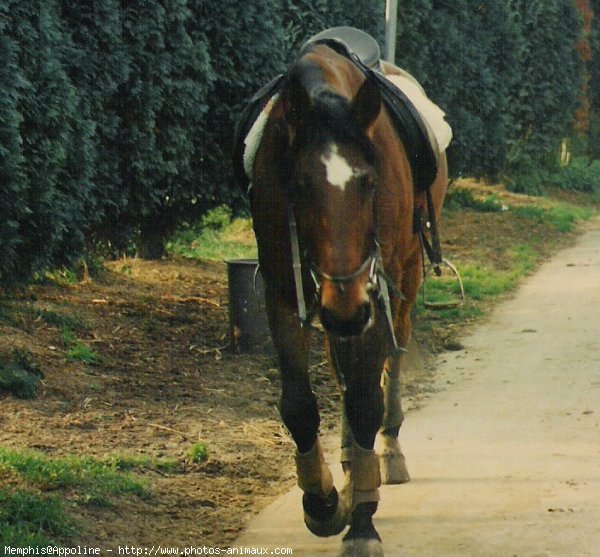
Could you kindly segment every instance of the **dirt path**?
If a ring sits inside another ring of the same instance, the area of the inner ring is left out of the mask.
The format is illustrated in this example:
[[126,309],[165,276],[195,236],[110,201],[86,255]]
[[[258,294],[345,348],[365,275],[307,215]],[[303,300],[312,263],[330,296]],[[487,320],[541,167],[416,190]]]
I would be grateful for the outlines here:
[[[387,557],[598,557],[600,553],[600,342],[598,337],[600,301],[600,226],[598,222],[572,248],[561,252],[525,283],[515,298],[499,306],[487,324],[463,341],[466,350],[445,356],[439,366],[440,390],[424,408],[409,415],[401,434],[413,481],[403,486],[384,487],[376,522]],[[252,522],[247,530],[236,542],[236,546],[292,547],[295,556],[336,555],[340,538],[321,540],[311,536],[303,526],[299,491],[295,489],[277,500]],[[337,454],[333,450],[330,459],[338,473]]]

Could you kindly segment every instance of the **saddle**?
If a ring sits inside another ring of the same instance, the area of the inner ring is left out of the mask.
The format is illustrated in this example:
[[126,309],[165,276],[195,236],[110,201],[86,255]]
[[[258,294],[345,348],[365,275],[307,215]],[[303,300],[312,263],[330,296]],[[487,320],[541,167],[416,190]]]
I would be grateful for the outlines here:
[[[392,120],[394,126],[405,147],[413,175],[416,192],[427,191],[436,179],[440,149],[434,133],[407,94],[394,84],[382,73],[380,48],[375,39],[363,31],[350,27],[336,27],[324,31],[311,38],[302,46],[301,53],[314,44],[325,44],[354,63],[366,77],[371,77],[378,84],[382,100]],[[250,100],[243,111],[234,133],[233,165],[236,181],[245,191],[250,183],[244,164],[245,141],[255,123],[272,97],[280,91],[287,75],[283,74],[276,77],[257,92]]]

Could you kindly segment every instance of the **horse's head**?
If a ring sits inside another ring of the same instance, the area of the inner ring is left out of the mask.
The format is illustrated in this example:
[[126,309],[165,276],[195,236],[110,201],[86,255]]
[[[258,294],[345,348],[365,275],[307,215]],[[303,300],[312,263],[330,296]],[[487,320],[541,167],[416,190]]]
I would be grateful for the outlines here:
[[375,151],[370,138],[381,107],[379,91],[373,82],[355,75],[343,84],[348,94],[343,94],[335,79],[328,79],[328,69],[306,64],[291,75],[282,93],[282,105],[290,143],[287,165],[290,175],[287,179],[288,194],[293,203],[301,241],[319,288],[322,324],[330,333],[343,337],[361,335],[373,323],[373,302],[369,294],[374,278],[376,228],[374,206],[377,179]]

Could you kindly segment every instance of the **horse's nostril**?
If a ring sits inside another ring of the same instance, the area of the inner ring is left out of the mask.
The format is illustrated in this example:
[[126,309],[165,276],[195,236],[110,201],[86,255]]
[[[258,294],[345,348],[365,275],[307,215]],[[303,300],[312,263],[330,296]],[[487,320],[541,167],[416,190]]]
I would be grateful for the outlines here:
[[359,324],[361,324],[364,328],[368,324],[371,318],[371,304],[364,304],[358,308],[355,318]]
[[361,305],[349,319],[342,319],[331,309],[323,307],[320,312],[320,316],[321,322],[326,331],[341,337],[348,337],[357,336],[363,333],[368,327],[371,320],[371,305],[367,303]]

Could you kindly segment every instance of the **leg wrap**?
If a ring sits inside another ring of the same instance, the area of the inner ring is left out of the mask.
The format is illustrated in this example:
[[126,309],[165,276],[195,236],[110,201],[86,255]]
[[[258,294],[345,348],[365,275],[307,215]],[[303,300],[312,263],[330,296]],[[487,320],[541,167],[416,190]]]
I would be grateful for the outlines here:
[[323,498],[330,494],[334,486],[331,473],[326,463],[321,445],[318,438],[312,448],[307,453],[296,453],[296,463],[298,482],[299,487],[305,492],[323,497]]
[[382,374],[381,382],[384,398],[384,414],[380,431],[383,432],[393,429],[398,429],[401,425],[404,419],[401,402],[401,381],[398,371],[389,371],[386,369]]
[[374,450],[370,449],[365,449],[354,443],[352,449],[352,455],[351,460],[345,463],[346,479],[346,484],[343,490],[342,495],[346,502],[347,508],[354,510],[358,504],[368,502],[375,502],[379,501],[379,491],[378,489],[381,484],[381,479],[379,465],[379,460]]
[[407,469],[406,462],[398,441],[398,431],[404,419],[401,404],[400,394],[401,392],[400,377],[398,373],[399,360],[392,370],[385,370],[382,375],[382,384],[385,408],[384,415],[378,438],[378,451],[380,456],[381,476],[384,484],[402,484],[411,480]]
[[342,532],[348,522],[349,513],[344,500],[340,499],[334,485],[331,473],[325,461],[322,449],[319,438],[307,453],[296,453],[296,460],[298,483],[299,487],[304,491],[303,502],[305,524],[312,533],[321,537],[336,535]]

